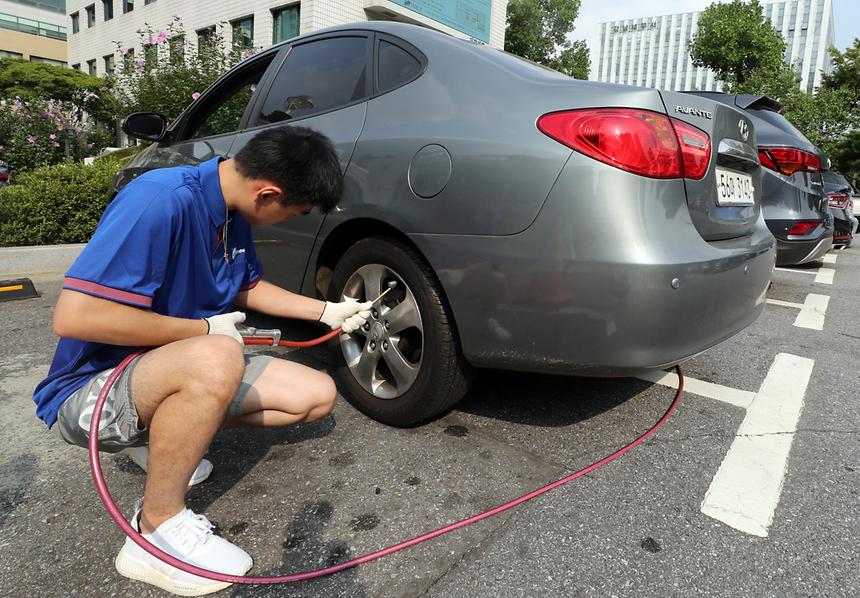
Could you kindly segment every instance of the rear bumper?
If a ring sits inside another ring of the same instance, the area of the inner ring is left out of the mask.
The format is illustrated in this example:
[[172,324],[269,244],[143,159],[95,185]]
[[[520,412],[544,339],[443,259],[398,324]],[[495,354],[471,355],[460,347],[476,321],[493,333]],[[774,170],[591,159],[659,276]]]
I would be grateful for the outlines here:
[[[439,275],[454,314],[466,358],[474,365],[541,372],[621,376],[675,365],[727,339],[753,322],[761,314],[774,264],[775,242],[761,217],[749,237],[706,243],[693,226],[687,208],[683,181],[654,181],[615,171],[567,168],[532,226],[521,234],[503,237],[422,235],[412,237]],[[612,194],[595,196],[614,203],[612,209],[595,208],[594,196],[582,194],[605,184],[605,176],[622,181]],[[603,175],[600,181],[582,180]]]
[[856,233],[858,222],[856,218],[846,210],[832,210],[834,217],[834,234],[833,245],[846,248],[852,244],[853,236]]
[[833,235],[834,233],[831,228],[818,238],[812,240],[796,241],[777,240],[777,256],[776,261],[777,265],[798,265],[819,260],[831,249],[834,243]]

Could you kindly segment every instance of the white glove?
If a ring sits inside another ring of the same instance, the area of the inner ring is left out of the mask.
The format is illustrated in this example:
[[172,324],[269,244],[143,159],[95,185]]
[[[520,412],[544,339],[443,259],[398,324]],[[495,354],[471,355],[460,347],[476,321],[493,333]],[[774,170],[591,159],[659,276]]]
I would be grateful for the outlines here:
[[211,316],[207,318],[203,318],[209,326],[208,335],[219,334],[229,336],[237,340],[240,344],[244,344],[243,338],[237,329],[236,325],[244,322],[246,317],[245,313],[236,311],[230,313]]
[[348,300],[338,303],[326,302],[325,306],[319,321],[329,326],[334,330],[340,327],[344,333],[349,334],[357,330],[366,323],[366,319],[370,316],[372,304],[370,301],[362,303],[352,300]]

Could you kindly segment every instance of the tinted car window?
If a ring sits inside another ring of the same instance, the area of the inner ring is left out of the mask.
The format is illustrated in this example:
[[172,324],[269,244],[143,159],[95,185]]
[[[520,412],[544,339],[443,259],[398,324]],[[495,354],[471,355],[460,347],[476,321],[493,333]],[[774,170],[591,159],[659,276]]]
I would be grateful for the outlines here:
[[841,191],[850,191],[850,186],[845,177],[840,174],[832,172],[823,172],[822,176],[825,186],[825,191],[829,193]]
[[378,47],[378,84],[380,92],[385,92],[407,82],[416,77],[421,68],[420,62],[409,53],[392,43],[381,40]]
[[205,99],[203,104],[190,115],[189,123],[182,138],[187,139],[205,137],[237,131],[243,115],[256,87],[274,56],[274,54],[265,59],[258,59],[255,63],[244,68],[240,68],[233,76],[223,81],[215,91],[215,95]]
[[347,105],[366,96],[366,37],[339,37],[325,39],[296,46],[290,51],[285,63],[277,75],[269,92],[259,118],[259,123],[269,123],[298,118]]
[[807,138],[786,119],[785,117],[778,113],[768,110],[764,110],[750,109],[749,112],[755,115],[783,132],[788,133],[808,142]]

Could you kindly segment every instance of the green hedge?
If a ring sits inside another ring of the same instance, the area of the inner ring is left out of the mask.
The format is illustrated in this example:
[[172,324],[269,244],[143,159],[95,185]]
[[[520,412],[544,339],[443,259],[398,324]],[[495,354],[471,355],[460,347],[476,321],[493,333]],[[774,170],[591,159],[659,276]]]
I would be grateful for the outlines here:
[[0,187],[0,246],[19,246],[86,242],[92,235],[104,209],[111,191],[114,176],[120,169],[127,159],[118,158],[101,160],[91,166],[75,163],[44,167],[16,176],[13,184]]
[[147,147],[148,147],[149,143],[139,143],[141,144],[131,146],[111,152],[106,153],[94,159],[94,163],[98,164],[107,161],[123,159],[129,159]]

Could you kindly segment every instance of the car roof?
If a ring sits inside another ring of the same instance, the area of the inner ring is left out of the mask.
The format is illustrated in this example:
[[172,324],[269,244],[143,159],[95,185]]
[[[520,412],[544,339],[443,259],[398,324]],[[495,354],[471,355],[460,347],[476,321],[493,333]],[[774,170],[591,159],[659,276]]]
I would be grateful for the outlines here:
[[575,85],[603,86],[608,88],[619,88],[608,84],[579,80],[519,56],[511,54],[475,40],[468,40],[419,25],[388,21],[369,21],[337,25],[295,37],[268,48],[267,51],[287,45],[296,44],[340,32],[365,32],[386,34],[396,37],[412,44],[421,51],[427,53],[437,50],[450,56],[452,52],[464,52],[457,58],[457,64],[465,69],[467,57],[475,59],[475,64],[490,62],[502,69],[528,79],[571,83]]

